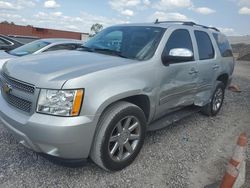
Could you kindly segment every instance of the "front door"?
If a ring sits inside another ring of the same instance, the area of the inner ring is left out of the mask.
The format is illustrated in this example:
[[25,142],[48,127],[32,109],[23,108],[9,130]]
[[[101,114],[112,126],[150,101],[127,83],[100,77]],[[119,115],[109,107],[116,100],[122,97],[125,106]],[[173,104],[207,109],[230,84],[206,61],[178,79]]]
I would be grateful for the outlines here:
[[[189,60],[174,62],[166,65],[162,65],[159,71],[159,77],[160,83],[158,97],[158,106],[156,110],[156,119],[172,111],[185,106],[193,104],[196,91],[198,78],[197,63],[194,59]],[[169,54],[170,50],[178,48],[184,48],[189,50],[194,53],[193,47],[193,43],[190,34],[189,30],[185,29],[178,29],[173,31],[168,40],[165,47],[163,53]]]

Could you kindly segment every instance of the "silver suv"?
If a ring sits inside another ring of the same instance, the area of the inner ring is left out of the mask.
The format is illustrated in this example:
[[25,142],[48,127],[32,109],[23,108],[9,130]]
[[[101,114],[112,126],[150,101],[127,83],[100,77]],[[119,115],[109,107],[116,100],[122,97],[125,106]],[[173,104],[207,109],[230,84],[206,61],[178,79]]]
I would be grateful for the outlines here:
[[118,25],[105,29],[83,45],[79,51],[61,51],[15,59],[4,64],[1,74],[0,117],[5,126],[16,138],[21,143],[37,152],[69,160],[90,158],[103,169],[111,171],[120,170],[131,164],[138,154],[142,147],[146,132],[160,129],[194,112],[201,111],[210,116],[217,115],[222,105],[226,86],[230,83],[234,67],[234,61],[231,48],[225,36],[216,29],[196,24],[192,22],[162,22],[156,21],[155,23]]

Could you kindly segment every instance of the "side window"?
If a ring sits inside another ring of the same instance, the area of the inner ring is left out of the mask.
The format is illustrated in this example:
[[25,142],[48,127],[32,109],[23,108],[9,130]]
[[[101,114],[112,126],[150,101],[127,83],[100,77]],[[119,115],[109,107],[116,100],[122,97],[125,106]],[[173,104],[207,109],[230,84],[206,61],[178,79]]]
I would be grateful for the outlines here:
[[213,33],[213,35],[219,48],[220,52],[222,57],[232,57],[233,55],[231,47],[228,41],[224,35],[216,33]]
[[5,45],[4,46],[9,45],[11,45],[9,43],[1,38],[0,39],[0,45],[3,45],[1,46]]
[[171,35],[168,40],[163,53],[168,55],[171,49],[178,48],[184,48],[188,49],[193,52],[193,47],[191,38],[188,30],[184,29],[177,29],[179,30],[175,30]]
[[210,38],[208,34],[206,32],[200,31],[194,31],[197,43],[199,55],[200,60],[203,60],[210,59],[214,58],[215,52],[214,54],[214,49]]
[[59,44],[61,45],[56,45],[51,47],[44,51],[49,51],[64,50],[72,50],[76,49],[76,46],[73,44]]

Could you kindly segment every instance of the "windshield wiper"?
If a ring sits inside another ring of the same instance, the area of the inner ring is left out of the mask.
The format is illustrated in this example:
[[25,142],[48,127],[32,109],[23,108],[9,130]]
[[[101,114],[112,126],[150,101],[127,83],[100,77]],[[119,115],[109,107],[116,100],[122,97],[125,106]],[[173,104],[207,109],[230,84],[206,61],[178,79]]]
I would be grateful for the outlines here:
[[100,52],[109,53],[109,54],[124,58],[129,58],[121,54],[121,52],[114,50],[106,48],[94,48],[93,51]]
[[91,48],[86,46],[82,46],[78,49],[81,51],[83,51],[94,52],[94,49]]

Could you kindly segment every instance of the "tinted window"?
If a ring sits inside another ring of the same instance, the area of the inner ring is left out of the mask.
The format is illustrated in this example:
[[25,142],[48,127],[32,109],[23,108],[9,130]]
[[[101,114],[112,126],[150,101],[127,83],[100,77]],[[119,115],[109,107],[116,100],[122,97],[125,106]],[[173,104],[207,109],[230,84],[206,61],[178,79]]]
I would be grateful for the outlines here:
[[139,60],[147,60],[153,56],[158,45],[165,30],[164,28],[155,27],[137,26],[117,26],[113,27],[110,27],[101,31],[96,35],[85,43],[84,47],[89,49],[94,53],[102,53],[108,55],[113,55],[120,56],[124,58],[134,59]]
[[213,33],[213,35],[216,41],[220,51],[221,55],[221,56],[226,57],[232,57],[233,55],[231,47],[228,41],[224,35],[216,33]]
[[6,41],[0,38],[0,45],[8,45],[11,44]]
[[178,29],[180,30],[175,30],[171,35],[168,40],[164,50],[164,53],[168,55],[171,49],[178,48],[184,48],[188,49],[193,52],[193,47],[190,35],[188,30],[182,29]]
[[195,31],[195,35],[198,47],[199,55],[200,60],[210,59],[214,58],[214,50],[211,40],[209,36],[206,32],[200,31]]
[[49,51],[64,50],[73,50],[77,48],[77,45],[73,44],[59,44],[61,45],[57,45],[53,46],[46,50],[44,51]]
[[13,55],[20,56],[22,56],[34,53],[39,50],[50,44],[51,43],[41,40],[36,40],[38,41],[34,41],[30,43],[24,45],[15,49],[10,51],[9,53]]

